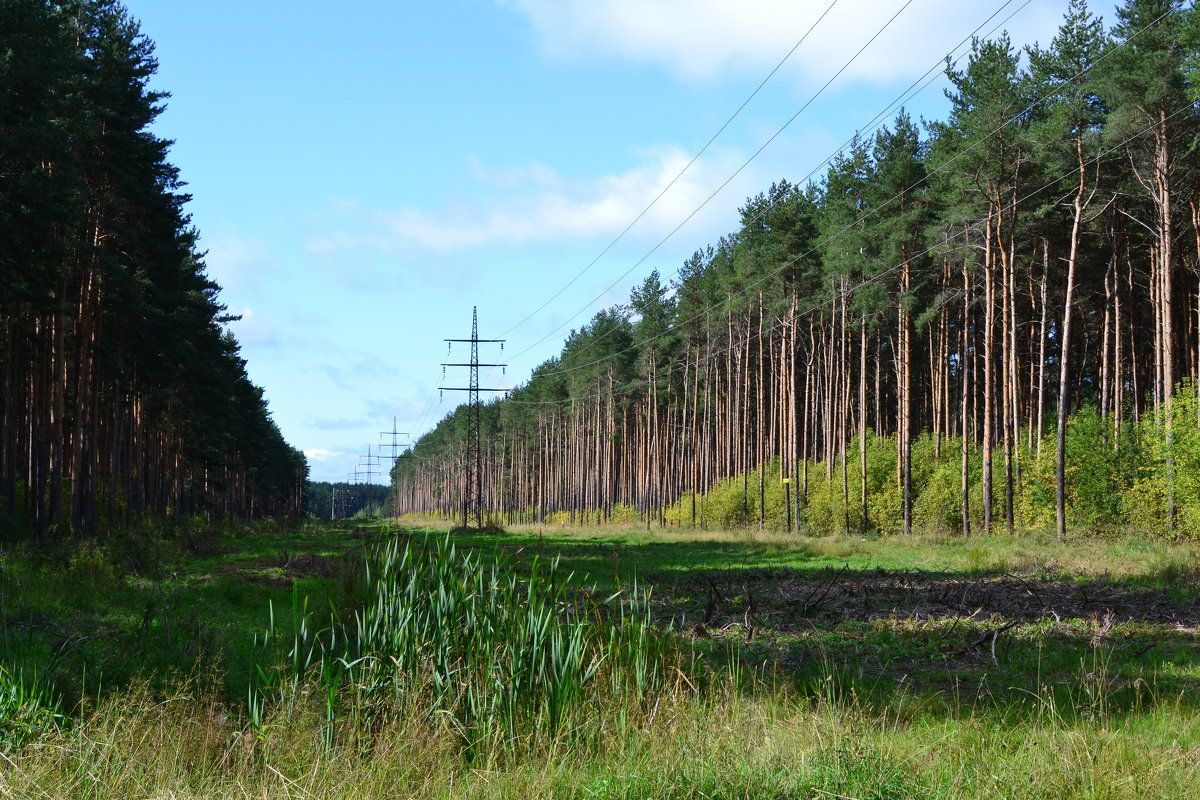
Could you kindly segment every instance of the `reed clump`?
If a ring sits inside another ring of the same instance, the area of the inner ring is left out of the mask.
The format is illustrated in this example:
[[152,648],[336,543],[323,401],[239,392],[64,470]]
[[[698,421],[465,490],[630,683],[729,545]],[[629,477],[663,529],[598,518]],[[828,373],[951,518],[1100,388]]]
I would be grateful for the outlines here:
[[263,641],[275,656],[259,669],[248,699],[251,724],[260,725],[271,712],[314,701],[322,708],[327,742],[345,744],[350,739],[372,747],[373,731],[387,729],[395,719],[419,720],[431,738],[451,735],[469,757],[493,758],[558,746],[602,745],[607,737],[652,722],[704,687],[702,662],[669,631],[653,624],[648,593],[635,585],[602,597],[593,588],[575,586],[557,563],[535,556],[523,566],[501,552],[490,556],[458,548],[450,536],[427,536],[415,540],[390,539],[367,552],[362,578],[361,607],[347,615],[331,613],[323,626],[303,598],[294,598],[295,635],[285,654],[273,627]]

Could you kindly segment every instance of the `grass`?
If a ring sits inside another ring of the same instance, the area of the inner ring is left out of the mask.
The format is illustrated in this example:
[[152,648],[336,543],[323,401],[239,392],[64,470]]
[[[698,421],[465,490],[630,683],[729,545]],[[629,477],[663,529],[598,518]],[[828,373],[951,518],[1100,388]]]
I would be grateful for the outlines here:
[[[286,530],[243,529],[201,546],[169,549],[156,571],[129,572],[105,546],[52,563],[9,556],[4,572],[5,638],[0,706],[55,712],[43,702],[61,696],[65,721],[24,713],[5,717],[30,722],[3,746],[0,794],[43,797],[351,797],[780,798],[1191,797],[1200,774],[1198,547],[1137,537],[1014,537],[810,538],[749,531],[720,533],[531,527],[492,534],[455,533],[450,546],[437,532],[402,531],[378,541],[371,574],[357,570],[359,546],[379,531],[304,527]],[[252,634],[268,626],[268,603],[275,613],[274,656]],[[85,619],[112,633],[80,642]],[[102,597],[81,589],[83,574],[108,586]],[[259,675],[257,707],[244,701],[252,675]],[[170,645],[156,663],[138,661],[163,642]],[[146,621],[146,601],[162,598]],[[657,678],[635,681],[657,666]]]
[[615,586],[636,576],[653,587],[658,616],[706,643],[737,642],[744,666],[768,670],[804,692],[831,676],[881,713],[900,707],[918,707],[933,715],[960,715],[966,709],[1014,720],[1035,718],[1049,701],[1065,719],[1136,715],[1155,702],[1169,700],[1194,709],[1200,689],[1199,547],[1135,536],[1102,538],[1076,535],[1060,543],[1047,533],[969,539],[939,537],[813,538],[752,531],[716,532],[528,528],[509,531],[502,540],[511,550],[561,556],[571,567]]
[[[125,559],[128,542],[90,542],[70,552],[37,553],[9,550],[0,569],[0,662],[28,674],[38,674],[69,712],[89,696],[140,681],[158,682],[193,670],[197,664],[221,664],[224,691],[231,697],[243,697],[257,656],[251,632],[261,630],[268,603],[287,611],[294,586],[302,593],[342,601],[341,560],[359,549],[365,533],[360,529],[264,524],[210,528],[189,525],[187,532],[173,531],[155,542],[155,558]],[[292,621],[283,613],[279,624],[290,629]]]
[[393,719],[380,729],[379,746],[369,751],[322,745],[320,713],[295,708],[252,737],[219,722],[221,708],[186,688],[168,697],[134,693],[100,708],[68,736],[26,748],[4,774],[5,789],[18,796],[115,798],[124,797],[275,797],[554,798],[845,797],[863,798],[1128,797],[1184,798],[1194,796],[1200,731],[1195,715],[1162,705],[1138,723],[1114,727],[1097,721],[1069,722],[1052,716],[1008,725],[978,714],[947,720],[906,721],[884,716],[841,699],[799,699],[782,693],[758,698],[728,696],[680,708],[650,728],[611,739],[606,748],[549,750],[510,766],[464,763],[450,740],[426,733],[412,720]]

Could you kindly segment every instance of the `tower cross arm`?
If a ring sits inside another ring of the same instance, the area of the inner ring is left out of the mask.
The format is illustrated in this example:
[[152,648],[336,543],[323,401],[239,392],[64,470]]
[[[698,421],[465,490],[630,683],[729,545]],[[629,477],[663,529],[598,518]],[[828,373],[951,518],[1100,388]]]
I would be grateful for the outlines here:
[[492,392],[508,392],[512,389],[506,388],[494,388],[472,387],[438,387],[439,390],[448,391],[469,391]]

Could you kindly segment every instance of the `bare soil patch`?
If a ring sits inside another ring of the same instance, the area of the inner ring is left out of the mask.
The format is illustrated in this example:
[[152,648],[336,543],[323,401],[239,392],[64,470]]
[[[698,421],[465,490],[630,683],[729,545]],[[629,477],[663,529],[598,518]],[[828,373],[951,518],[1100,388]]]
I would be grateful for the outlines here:
[[708,573],[676,582],[657,581],[656,595],[663,607],[686,625],[722,626],[731,622],[746,622],[748,616],[773,630],[786,631],[851,620],[955,618],[994,619],[1023,623],[1077,619],[1107,619],[1118,622],[1139,622],[1195,632],[1200,623],[1200,591],[1180,592],[1135,587],[1119,582],[1070,580],[1012,573],[972,576],[915,570],[895,571],[880,569],[865,571],[828,569],[815,572],[779,569]]

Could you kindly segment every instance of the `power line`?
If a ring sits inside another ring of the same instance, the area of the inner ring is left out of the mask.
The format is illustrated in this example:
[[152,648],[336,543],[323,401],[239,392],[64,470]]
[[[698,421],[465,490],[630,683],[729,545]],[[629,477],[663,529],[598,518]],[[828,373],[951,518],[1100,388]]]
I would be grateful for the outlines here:
[[507,335],[523,325],[543,310],[587,272],[641,220],[710,147],[713,143],[740,114],[766,84],[790,58],[836,5],[839,0],[834,0],[830,4],[789,51],[722,125],[658,194],[596,257],[539,307],[507,330],[501,335]]
[[550,338],[578,316],[593,305],[621,282],[635,269],[642,264],[702,210],[777,138],[834,82],[899,16],[914,0],[907,0],[904,4],[844,65],[773,134],[695,209],[650,250],[598,295],[544,336],[525,349],[519,352],[514,358],[518,358]]
[[[546,336],[518,353],[514,358],[519,358],[549,338],[568,322],[605,295],[638,266],[642,264],[680,229],[737,175],[736,171],[692,213],[610,286],[556,329]],[[926,89],[937,77],[937,70],[945,65],[945,60],[939,59],[930,66],[923,75],[911,84],[869,121],[865,127],[869,133],[882,125],[882,120],[890,110],[901,104],[906,97],[910,99]],[[949,51],[953,53],[973,39],[983,28],[1000,14],[1013,0],[1006,1],[984,20],[969,34]],[[861,133],[860,131],[837,148],[811,170],[799,183],[803,184],[814,176],[818,170],[830,162],[852,144]],[[1026,0],[992,29],[990,35],[1027,7],[1033,0]],[[795,119],[795,115],[791,120],[784,124],[768,142],[739,168],[738,172],[745,168],[755,157]],[[775,204],[769,204],[748,222],[752,223],[759,220],[773,208]],[[926,81],[916,92],[912,91],[921,81]],[[842,69],[849,65],[850,61]]]
[[[936,61],[926,70],[924,74],[911,83],[906,89],[901,92],[886,106],[880,111],[864,126],[866,133],[874,132],[878,127],[882,126],[884,118],[890,111],[903,103],[906,99],[911,100],[911,99],[927,89],[938,77],[938,73],[939,69],[944,69],[947,61],[949,61],[950,57],[949,55],[944,59],[940,59]],[[1003,12],[1014,0],[1006,0],[1002,4],[953,47],[948,51],[952,54],[974,39],[982,29]],[[824,166],[828,164],[854,142],[864,132],[861,130],[833,151],[807,173],[799,182],[799,184],[803,184],[808,181]],[[589,307],[602,297],[615,286],[636,267],[643,263],[663,244],[669,239],[693,216],[703,207],[703,203],[702,206],[695,211],[660,242],[636,264],[632,267],[620,278],[590,303],[585,308]],[[1033,0],[1024,0],[1024,2],[1005,17],[991,29],[987,35],[991,36],[999,29],[1027,7]],[[751,224],[760,220],[774,207],[774,202],[768,204],[753,217],[748,223]],[[563,326],[561,325],[545,337],[519,353],[515,358],[519,358],[527,353],[539,344],[543,342],[560,329]],[[543,308],[544,308],[545,304],[543,306],[536,310],[515,327],[509,329],[510,331],[522,324]],[[705,201],[705,205],[718,192],[723,189],[725,184],[721,185],[716,192]],[[742,165],[742,169],[750,162],[748,161]],[[783,129],[782,127],[776,134],[777,137]],[[913,91],[913,89],[924,82],[920,87]],[[582,308],[581,311],[576,313],[572,318],[582,312]],[[783,126],[785,129],[791,120]],[[956,64],[958,59],[956,58],[953,63]],[[793,47],[793,52],[797,48]],[[678,275],[678,269],[675,274]],[[558,297],[557,293],[554,297]],[[619,351],[623,353],[627,351]],[[827,14],[829,9],[828,8],[826,12]],[[743,102],[743,107],[746,105]],[[730,179],[731,181],[733,176],[732,175]],[[550,374],[557,374],[555,373],[547,373]],[[777,65],[776,70],[779,69]],[[575,282],[573,278],[572,283]],[[559,293],[561,295],[561,289]],[[762,148],[760,148],[760,153]],[[589,264],[590,269],[591,264]]]
[[[920,181],[902,190],[855,221],[815,243],[808,249],[719,302],[705,308],[686,320],[679,322],[646,341],[656,341],[681,326],[695,321],[701,316],[724,307],[735,298],[743,296],[747,292],[812,254],[819,248],[832,242],[865,220],[877,214],[893,202],[919,186]],[[1049,91],[1003,122],[990,132],[927,174],[924,180],[945,170],[1032,110],[1036,106],[1054,96],[1058,89],[1082,76],[1102,62],[1107,57],[1134,40],[1165,17],[1164,13],[1127,39],[1114,46],[1098,57],[1090,67],[1058,83]],[[632,351],[637,346],[631,346],[595,361],[560,370],[543,373],[543,377],[568,373],[589,367],[613,357]]]
[[[979,141],[960,152],[936,170],[928,174],[932,175],[946,168],[980,144],[991,138],[1033,108],[1053,96],[1060,87],[1087,73],[1087,69],[1076,75],[1055,85],[1051,91],[1033,102],[1018,114],[1011,117]],[[707,308],[703,311],[683,322],[678,323],[659,336],[664,335],[686,323],[694,321],[700,316],[727,305],[734,296],[739,296],[795,263],[802,255],[764,276],[723,301]],[[1003,209],[997,209],[998,214],[1012,209],[1056,185],[1064,179],[1079,172],[1078,167],[1057,177],[1018,199],[1015,199]],[[862,287],[881,280],[898,269],[901,265],[897,264],[852,286],[844,288],[843,292],[835,295],[829,302],[834,302],[841,297]],[[605,396],[603,391],[597,394],[573,397],[566,400],[546,401],[526,401],[511,397],[508,401],[520,405],[537,406],[560,405],[581,400]],[[797,320],[824,307],[826,302],[815,303],[804,312],[778,321],[767,329],[749,337],[761,336],[768,332],[773,332],[783,325],[792,324]],[[1121,142],[1096,155],[1085,163],[1085,168],[1106,157],[1152,129],[1151,125],[1126,138]],[[1137,32],[1101,55],[1089,68],[1093,68],[1114,52],[1132,41],[1161,20],[1161,16]],[[948,244],[961,236],[965,237],[969,231],[978,231],[983,223],[978,221],[959,232],[945,237],[943,241],[917,254],[917,257],[929,253],[936,247]],[[615,353],[592,362],[567,369],[544,374],[547,376],[571,372],[601,363],[618,354]],[[706,361],[728,351],[735,346],[732,342],[730,347],[708,353],[705,357]],[[661,373],[668,375],[687,368],[690,364],[677,365]],[[1187,104],[1171,114],[1167,119],[1172,119],[1189,110],[1191,106]],[[845,232],[848,228],[843,228],[827,240],[835,238]],[[886,207],[890,200],[880,207]]]

